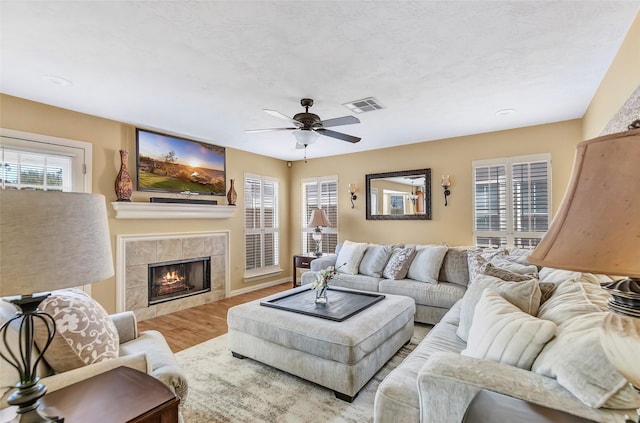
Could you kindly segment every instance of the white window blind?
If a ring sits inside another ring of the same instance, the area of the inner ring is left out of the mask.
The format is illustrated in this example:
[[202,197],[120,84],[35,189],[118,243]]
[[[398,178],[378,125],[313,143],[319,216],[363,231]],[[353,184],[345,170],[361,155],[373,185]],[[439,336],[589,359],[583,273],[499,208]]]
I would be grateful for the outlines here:
[[550,221],[551,171],[549,154],[534,155],[477,161],[473,161],[474,210],[474,237],[476,245],[483,247],[506,247],[535,248],[548,229]]
[[273,178],[245,173],[244,190],[245,228],[245,252],[246,256],[245,269],[245,276],[250,277],[281,270],[279,269],[279,181]]
[[337,194],[338,186],[338,180],[337,176],[325,176],[327,177],[307,178],[302,180],[302,253],[314,252],[316,244],[312,237],[313,229],[307,227],[310,220],[312,211],[316,208],[322,208],[325,212],[331,225],[330,227],[322,228],[322,238],[321,251],[325,253],[334,253],[338,240],[338,198]]

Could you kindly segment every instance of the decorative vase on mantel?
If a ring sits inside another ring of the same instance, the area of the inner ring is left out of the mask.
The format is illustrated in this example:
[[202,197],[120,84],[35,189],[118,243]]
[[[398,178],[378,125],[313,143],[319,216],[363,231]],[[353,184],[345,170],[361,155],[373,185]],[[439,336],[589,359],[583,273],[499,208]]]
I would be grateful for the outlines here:
[[234,206],[236,205],[237,197],[237,193],[235,189],[234,184],[235,180],[234,179],[230,179],[230,186],[229,190],[227,194],[228,205],[232,205]]
[[128,169],[128,151],[124,150],[119,150],[120,154],[121,164],[120,169],[115,181],[115,191],[117,198],[117,202],[130,202],[133,189],[133,184]]

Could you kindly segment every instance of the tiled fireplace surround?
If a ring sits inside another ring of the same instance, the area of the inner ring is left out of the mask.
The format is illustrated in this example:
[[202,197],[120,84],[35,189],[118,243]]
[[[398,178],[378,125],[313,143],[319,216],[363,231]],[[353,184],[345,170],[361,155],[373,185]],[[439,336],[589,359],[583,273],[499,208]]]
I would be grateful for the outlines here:
[[[225,231],[215,232],[181,233],[132,235],[118,235],[117,240],[117,311],[133,311],[139,321],[144,320],[215,301],[225,297],[229,265],[229,233]],[[148,264],[161,262],[193,258],[211,257],[211,291],[148,306]]]

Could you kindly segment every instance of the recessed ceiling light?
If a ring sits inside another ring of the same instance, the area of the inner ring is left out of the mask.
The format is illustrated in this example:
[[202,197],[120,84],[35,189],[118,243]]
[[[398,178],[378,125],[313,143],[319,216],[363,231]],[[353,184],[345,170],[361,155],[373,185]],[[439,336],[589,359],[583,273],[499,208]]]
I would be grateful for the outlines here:
[[517,111],[514,109],[502,109],[497,111],[494,113],[498,116],[506,116],[514,114]]
[[72,82],[64,78],[52,75],[47,75],[43,76],[43,79],[55,85],[62,86],[69,86],[73,85]]

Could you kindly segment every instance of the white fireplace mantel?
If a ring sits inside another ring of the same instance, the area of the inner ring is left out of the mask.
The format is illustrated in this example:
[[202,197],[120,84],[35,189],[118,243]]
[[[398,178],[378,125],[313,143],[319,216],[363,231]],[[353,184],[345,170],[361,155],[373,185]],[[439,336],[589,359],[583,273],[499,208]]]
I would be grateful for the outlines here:
[[236,210],[237,206],[221,205],[207,205],[175,203],[113,202],[111,204],[116,213],[116,219],[218,219],[231,218]]

